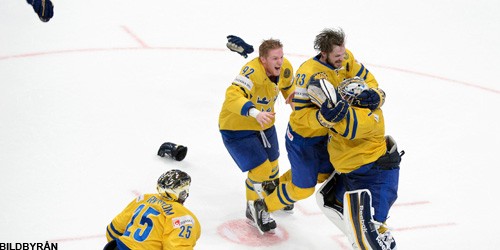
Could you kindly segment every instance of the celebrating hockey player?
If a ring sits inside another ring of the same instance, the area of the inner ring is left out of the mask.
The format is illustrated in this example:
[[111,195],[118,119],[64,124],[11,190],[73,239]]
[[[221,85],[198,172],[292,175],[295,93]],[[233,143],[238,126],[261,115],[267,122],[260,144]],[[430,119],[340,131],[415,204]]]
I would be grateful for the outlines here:
[[385,126],[383,113],[380,108],[369,109],[365,107],[358,98],[363,92],[372,91],[379,95],[381,106],[385,99],[385,93],[379,88],[369,88],[361,78],[355,77],[343,81],[337,89],[346,112],[339,112],[335,109],[340,103],[335,104],[328,98],[323,98],[324,102],[320,109],[319,118],[322,125],[329,129],[328,151],[330,156],[330,160],[335,167],[336,173],[329,178],[317,192],[317,200],[324,214],[347,235],[354,249],[396,250],[396,243],[385,223],[390,209],[397,197],[399,174],[399,166],[403,152],[398,152],[396,144],[392,137],[385,135]]
[[[293,91],[293,69],[291,64],[284,56],[282,43],[274,38],[263,41],[259,47],[259,56],[246,63],[226,91],[225,99],[219,117],[219,127],[223,142],[229,153],[242,172],[247,172],[247,177],[245,185],[246,191],[246,199],[249,201],[264,197],[272,191],[279,176],[278,160],[279,156],[279,146],[274,124],[275,120],[274,106],[280,91],[286,99]],[[266,212],[262,218],[260,228],[262,233],[276,228],[276,223]],[[247,205],[246,217],[255,223]]]
[[[294,109],[290,116],[286,137],[286,148],[291,166],[291,181],[281,181],[274,192],[266,198],[250,202],[250,206],[255,212],[256,220],[260,221],[260,213],[273,212],[310,196],[314,193],[316,184],[326,180],[334,170],[329,158],[327,150],[328,128],[322,126],[318,119],[320,108],[314,104],[308,92],[308,86],[311,81],[320,81],[324,84],[332,85],[336,87],[346,78],[361,76],[370,87],[375,88],[379,86],[374,77],[363,64],[358,62],[350,51],[345,48],[345,33],[340,27],[335,29],[325,29],[315,37],[314,47],[320,53],[304,62],[298,69],[294,80],[295,90],[293,101]],[[367,91],[363,94],[362,105],[376,107],[381,103],[376,93]],[[334,107],[340,112],[346,112],[347,106],[338,106]]]
[[201,233],[201,227],[199,222],[195,215],[183,205],[188,196],[191,178],[188,174],[180,170],[170,170],[160,176],[157,182],[157,194],[144,194],[133,200],[121,213],[117,215],[107,227],[106,236],[109,242],[104,249],[106,250],[117,249],[121,250],[138,249],[158,250],[165,249],[193,249]]

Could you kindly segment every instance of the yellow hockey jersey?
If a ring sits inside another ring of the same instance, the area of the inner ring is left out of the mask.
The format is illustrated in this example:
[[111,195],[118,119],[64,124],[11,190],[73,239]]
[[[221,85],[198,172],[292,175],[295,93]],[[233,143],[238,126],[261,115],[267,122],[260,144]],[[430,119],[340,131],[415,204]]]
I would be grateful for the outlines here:
[[372,74],[364,66],[355,59],[352,53],[347,48],[341,68],[336,69],[331,65],[322,63],[319,59],[321,55],[318,55],[305,61],[298,69],[294,80],[295,94],[293,101],[295,109],[291,114],[289,123],[292,130],[303,137],[308,137],[325,136],[328,130],[317,121],[316,114],[319,108],[312,103],[307,92],[309,81],[313,75],[326,79],[330,82],[337,88],[340,83],[345,79],[357,76],[362,77],[369,87],[378,87],[378,83]]
[[242,67],[240,72],[230,86],[226,89],[225,99],[219,117],[219,126],[220,130],[253,130],[257,131],[267,129],[274,125],[274,120],[263,128],[259,124],[256,119],[248,115],[249,108],[254,107],[260,111],[274,112],[274,106],[280,91],[285,98],[294,91],[293,84],[293,69],[291,63],[284,57],[279,78],[277,83],[273,82],[267,75],[264,67],[258,57],[250,61]]
[[386,153],[387,149],[385,137],[385,125],[382,109],[377,109],[373,111],[369,109],[355,107],[351,106],[345,119],[335,124],[329,132],[328,150],[330,158],[330,162],[334,165],[336,170],[342,173],[347,173],[359,168],[361,166],[373,162]]
[[145,194],[130,202],[126,208],[112,220],[112,222],[108,225],[106,234],[108,241],[117,239],[125,244],[129,249],[168,250],[178,249],[187,250],[192,250],[200,236],[201,232],[201,227],[199,222],[194,214],[180,203],[163,199],[159,194]]

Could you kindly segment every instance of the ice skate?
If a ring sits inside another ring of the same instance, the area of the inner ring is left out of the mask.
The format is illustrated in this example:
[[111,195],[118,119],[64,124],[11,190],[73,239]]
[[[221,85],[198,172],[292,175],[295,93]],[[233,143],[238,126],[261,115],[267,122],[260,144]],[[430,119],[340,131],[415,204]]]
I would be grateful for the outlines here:
[[262,199],[260,199],[253,201],[248,201],[247,205],[246,216],[249,220],[251,224],[257,228],[261,234],[268,232],[272,233],[277,226],[276,222],[272,219],[267,211],[266,205]]

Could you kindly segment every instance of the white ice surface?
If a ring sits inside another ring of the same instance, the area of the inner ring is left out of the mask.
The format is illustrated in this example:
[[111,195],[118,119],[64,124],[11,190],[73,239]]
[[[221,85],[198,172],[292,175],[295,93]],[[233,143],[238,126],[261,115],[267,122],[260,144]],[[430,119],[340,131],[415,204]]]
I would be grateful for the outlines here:
[[[285,45],[285,52],[296,70],[313,53],[313,37],[325,27],[342,26],[347,34],[347,46],[375,75],[388,97],[384,107],[387,130],[406,152],[402,164],[398,199],[388,221],[400,249],[496,249],[499,204],[497,180],[499,147],[498,116],[500,89],[497,78],[500,53],[500,2],[487,0],[469,1],[395,1],[262,1],[208,1],[54,0],[55,16],[49,23],[41,23],[24,0],[1,0],[0,8],[0,243],[37,242],[57,242],[60,249],[101,249],[105,243],[105,228],[112,218],[138,193],[154,192],[157,176],[173,167],[183,169],[193,177],[191,192],[186,205],[197,214],[204,230],[196,249],[347,249],[347,240],[320,212],[313,197],[298,202],[294,215],[275,214],[279,227],[276,235],[263,237],[244,224],[244,174],[240,172],[223,146],[218,129],[217,120],[225,90],[246,60],[225,48],[226,36],[232,34],[240,36],[256,48],[264,38],[279,38]],[[155,156],[157,149],[165,140],[189,146],[186,160],[177,162]],[[289,110],[282,97],[277,104],[277,127],[281,144],[281,173],[289,168],[283,141]]]

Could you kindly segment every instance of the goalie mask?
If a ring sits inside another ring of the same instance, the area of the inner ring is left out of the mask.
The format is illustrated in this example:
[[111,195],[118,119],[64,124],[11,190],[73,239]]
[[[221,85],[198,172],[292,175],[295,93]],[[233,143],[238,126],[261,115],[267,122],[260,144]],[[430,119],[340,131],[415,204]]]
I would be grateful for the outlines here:
[[354,78],[349,78],[340,83],[337,90],[341,97],[351,105],[353,104],[353,102],[359,94],[365,90],[369,89],[368,85],[359,77],[352,77]]
[[157,182],[157,190],[160,195],[166,199],[176,201],[182,204],[187,198],[189,194],[189,189],[191,181],[190,176],[186,173],[180,170],[175,169],[166,172],[160,176]]

